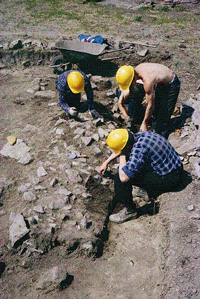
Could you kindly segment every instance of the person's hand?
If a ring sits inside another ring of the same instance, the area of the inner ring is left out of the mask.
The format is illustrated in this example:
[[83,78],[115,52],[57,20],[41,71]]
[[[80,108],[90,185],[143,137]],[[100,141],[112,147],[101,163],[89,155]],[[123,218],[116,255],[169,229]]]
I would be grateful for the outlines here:
[[126,115],[128,116],[124,117],[125,124],[128,124],[126,123],[130,122],[131,118],[130,120],[130,116]]
[[144,123],[142,123],[140,127],[140,131],[147,131],[148,129],[146,124]]
[[141,103],[144,108],[146,108],[148,104],[147,103],[146,99]]
[[78,112],[76,108],[75,107],[71,107],[69,110],[69,114],[74,117],[75,116],[77,116]]
[[94,109],[90,110],[90,113],[93,118],[96,119],[100,118],[103,119],[103,116],[100,114]]
[[101,175],[105,175],[104,174],[107,169],[108,165],[105,161],[100,167],[100,170],[99,171]]

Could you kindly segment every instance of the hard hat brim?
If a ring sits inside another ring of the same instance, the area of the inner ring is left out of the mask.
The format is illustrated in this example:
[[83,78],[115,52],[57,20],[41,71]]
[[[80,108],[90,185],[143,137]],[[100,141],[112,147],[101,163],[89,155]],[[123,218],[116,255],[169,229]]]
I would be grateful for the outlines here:
[[119,84],[120,89],[123,90],[128,90],[131,84],[130,82],[130,84],[125,86],[123,85],[121,85]]
[[75,94],[76,94],[80,93],[84,91],[84,86],[83,88],[78,90],[71,87],[70,86],[70,90]]

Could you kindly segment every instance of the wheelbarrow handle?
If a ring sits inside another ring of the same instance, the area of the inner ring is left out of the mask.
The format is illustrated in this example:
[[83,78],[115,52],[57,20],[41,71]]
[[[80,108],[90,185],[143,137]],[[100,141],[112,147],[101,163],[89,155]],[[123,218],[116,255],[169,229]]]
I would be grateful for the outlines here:
[[126,57],[127,56],[124,55],[115,57],[105,58],[101,59],[101,61],[107,61],[117,59],[122,59]]
[[109,51],[104,52],[99,54],[98,56],[102,56],[102,55],[111,53],[125,50],[130,48],[130,44],[128,47],[123,48]]

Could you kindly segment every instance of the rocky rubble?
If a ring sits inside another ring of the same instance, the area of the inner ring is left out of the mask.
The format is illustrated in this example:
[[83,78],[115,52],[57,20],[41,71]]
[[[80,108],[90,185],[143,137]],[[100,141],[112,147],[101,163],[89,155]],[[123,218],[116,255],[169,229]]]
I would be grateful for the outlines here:
[[[28,123],[21,130],[20,136],[24,136],[24,141],[20,138],[16,138],[14,143],[8,141],[1,150],[1,155],[6,159],[11,159],[12,163],[19,162],[28,174],[22,184],[16,183],[15,191],[20,197],[20,201],[25,204],[23,208],[16,207],[10,214],[9,242],[4,249],[13,250],[20,256],[21,267],[28,268],[33,257],[45,255],[54,247],[61,246],[65,249],[66,255],[79,254],[98,256],[104,241],[103,236],[107,226],[107,218],[110,200],[113,193],[112,186],[112,180],[108,177],[101,178],[98,173],[99,157],[108,155],[109,151],[105,144],[106,138],[111,130],[119,125],[113,120],[93,120],[87,112],[80,113],[80,122],[66,117],[65,113],[57,111],[58,117],[52,117],[50,121],[51,127],[48,139],[48,144],[38,152],[31,143],[30,135],[39,141],[42,128]],[[199,94],[192,96],[188,102],[189,112],[183,106],[180,114],[173,118],[181,125],[180,129],[171,134],[170,141],[181,155],[184,162],[191,163],[194,177],[200,178],[199,163],[200,150],[199,135]],[[67,287],[69,275],[57,268],[53,268],[41,277],[36,285],[36,289],[52,290],[61,286]],[[57,101],[55,91],[48,89],[49,81],[45,78],[40,78],[31,84],[37,86],[32,93],[32,100],[39,98],[46,98],[45,93],[52,95],[45,104],[51,110],[54,103],[57,110],[57,103],[51,102],[52,100]],[[90,78],[98,86],[107,86],[107,103],[113,102],[109,115],[114,116],[119,112],[115,104],[113,84],[110,79],[106,80],[100,77]],[[43,81],[43,93],[38,94],[38,89]],[[109,170],[115,172],[117,164],[112,164]],[[68,142],[69,136],[73,143]],[[25,144],[27,140],[29,147]],[[5,210],[2,215],[6,214]]]
[[[10,214],[9,241],[4,243],[4,250],[13,250],[20,256],[20,265],[27,269],[35,257],[44,255],[57,245],[65,248],[66,256],[73,253],[90,256],[94,256],[100,253],[103,242],[101,234],[106,228],[107,222],[106,218],[112,193],[111,179],[107,178],[99,179],[98,167],[99,163],[98,158],[102,153],[105,143],[105,139],[111,129],[115,127],[114,121],[103,122],[102,119],[92,119],[88,112],[80,113],[80,122],[67,117],[62,111],[58,117],[53,116],[51,120],[51,130],[49,131],[48,144],[38,152],[34,145],[36,140],[40,140],[43,128],[37,125],[27,124],[18,134],[24,138],[9,138],[0,151],[2,157],[12,164],[19,163],[24,167],[25,174],[23,183],[16,182],[12,194],[21,200],[16,204]],[[52,110],[50,100],[57,100],[55,91],[48,90],[48,84],[43,85],[44,89],[38,98],[38,87],[43,82],[47,82],[46,78],[40,78],[32,82],[31,86],[37,86],[31,94],[31,101],[45,99],[45,93],[53,94],[53,98],[50,97],[48,102],[44,102],[47,108]],[[50,276],[45,274],[51,282],[42,280],[38,282],[37,289],[46,289],[51,290],[60,285],[65,278],[60,279],[53,283]],[[2,189],[6,186],[9,190],[9,178],[4,178]],[[4,209],[3,216],[8,214]],[[108,155],[108,148],[104,151]],[[111,82],[107,83],[110,89]],[[57,273],[58,269],[52,270]]]
[[182,158],[183,164],[190,163],[192,167],[193,171],[193,175],[200,179],[200,107],[199,103],[200,99],[200,95],[199,93],[195,95],[191,95],[190,99],[181,107],[181,115],[178,116],[182,125],[181,129],[171,136],[170,141],[177,151]]

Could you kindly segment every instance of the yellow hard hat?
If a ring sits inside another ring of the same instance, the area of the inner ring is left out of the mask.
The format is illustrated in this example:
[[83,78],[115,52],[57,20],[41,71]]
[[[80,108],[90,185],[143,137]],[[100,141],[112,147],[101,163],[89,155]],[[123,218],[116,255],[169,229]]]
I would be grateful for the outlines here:
[[73,72],[70,72],[67,78],[67,82],[69,86],[69,87],[73,93],[81,93],[84,89],[85,81],[83,76],[80,72],[76,71],[71,71]]
[[110,133],[107,138],[106,142],[109,147],[113,150],[115,154],[119,153],[126,145],[128,140],[128,131],[126,129],[120,128],[122,129],[116,129],[110,132]]
[[117,72],[116,75],[116,79],[118,83],[120,88],[123,90],[127,90],[131,84],[132,81],[134,77],[134,69],[133,67],[128,65],[123,65],[125,66],[120,67]]

